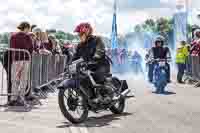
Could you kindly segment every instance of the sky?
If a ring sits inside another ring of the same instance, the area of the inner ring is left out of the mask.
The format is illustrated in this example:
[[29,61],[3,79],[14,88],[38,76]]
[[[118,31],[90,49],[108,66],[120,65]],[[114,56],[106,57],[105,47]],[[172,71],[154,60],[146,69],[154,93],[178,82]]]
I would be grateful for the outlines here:
[[[43,29],[54,28],[68,32],[73,32],[74,27],[81,22],[90,22],[95,29],[95,33],[109,35],[111,32],[112,19],[113,9],[113,0],[5,0],[0,0],[1,3],[0,8],[0,18],[1,16],[0,26],[1,32],[9,31],[15,31],[18,24],[22,21],[28,21],[32,23],[32,24],[36,24]],[[117,0],[118,5],[117,8],[117,16],[118,32],[121,34],[126,33],[132,31],[134,26],[143,22],[147,19],[151,18],[155,19],[159,17],[172,16],[175,11],[175,6],[176,0]],[[200,8],[200,0],[190,0],[190,8]],[[198,23],[197,18],[193,17],[194,22]],[[198,13],[195,9],[194,13]]]

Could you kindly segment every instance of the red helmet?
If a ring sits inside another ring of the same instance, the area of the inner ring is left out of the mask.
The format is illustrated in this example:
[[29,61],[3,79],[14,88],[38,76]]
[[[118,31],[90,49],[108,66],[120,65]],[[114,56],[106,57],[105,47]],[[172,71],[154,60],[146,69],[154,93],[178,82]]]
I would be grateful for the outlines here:
[[81,23],[75,28],[74,32],[83,33],[88,32],[86,31],[90,31],[91,34],[93,30],[91,25],[88,23]]

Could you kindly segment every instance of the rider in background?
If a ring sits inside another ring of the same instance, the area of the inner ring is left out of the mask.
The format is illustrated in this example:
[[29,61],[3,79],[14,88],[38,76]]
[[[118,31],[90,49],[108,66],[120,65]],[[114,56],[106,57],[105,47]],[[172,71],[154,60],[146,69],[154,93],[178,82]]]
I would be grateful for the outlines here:
[[[163,46],[165,42],[165,41],[164,37],[160,36],[158,36],[155,40],[155,46],[150,49],[146,57],[148,61],[149,60],[150,61],[152,59],[170,59],[171,57],[170,50],[168,48],[164,47]],[[155,62],[150,62],[149,65],[149,69],[148,74],[149,82],[152,82],[153,80],[153,74],[154,66]],[[169,63],[167,66],[168,69],[166,70],[167,74],[167,78],[169,83],[170,81],[169,76],[170,78],[170,71],[169,73],[170,68],[169,67]]]

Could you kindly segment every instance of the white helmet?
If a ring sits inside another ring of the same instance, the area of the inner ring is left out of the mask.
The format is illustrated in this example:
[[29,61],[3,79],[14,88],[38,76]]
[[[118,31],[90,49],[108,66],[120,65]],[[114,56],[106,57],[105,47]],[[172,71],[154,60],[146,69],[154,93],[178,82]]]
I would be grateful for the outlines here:
[[158,41],[163,41],[164,43],[165,39],[163,36],[158,36],[155,38],[155,42]]
[[158,42],[162,42],[162,44],[163,46],[165,42],[165,38],[162,36],[157,36],[154,41],[155,45],[157,41]]
[[197,37],[197,33],[200,33],[200,29],[196,29],[194,32],[195,37]]

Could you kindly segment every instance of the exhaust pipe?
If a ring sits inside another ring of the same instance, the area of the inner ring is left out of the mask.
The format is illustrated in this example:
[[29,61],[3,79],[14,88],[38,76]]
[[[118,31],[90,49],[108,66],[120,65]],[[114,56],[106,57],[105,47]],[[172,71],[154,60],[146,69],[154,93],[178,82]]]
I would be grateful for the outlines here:
[[118,100],[122,97],[126,97],[131,91],[130,89],[127,89],[123,91],[120,95],[113,97],[113,100]]
[[125,97],[126,95],[127,97],[127,93],[128,94],[132,91],[129,89],[127,89],[121,93],[121,96]]

